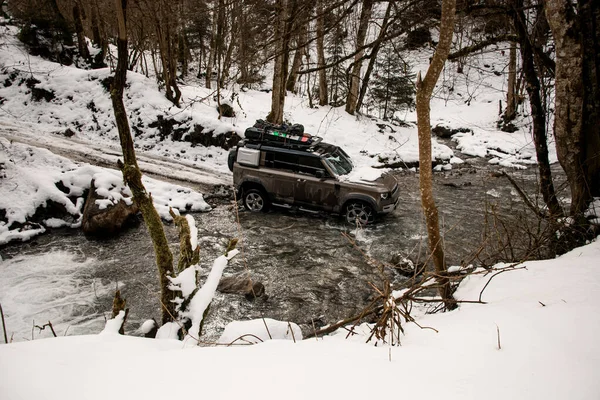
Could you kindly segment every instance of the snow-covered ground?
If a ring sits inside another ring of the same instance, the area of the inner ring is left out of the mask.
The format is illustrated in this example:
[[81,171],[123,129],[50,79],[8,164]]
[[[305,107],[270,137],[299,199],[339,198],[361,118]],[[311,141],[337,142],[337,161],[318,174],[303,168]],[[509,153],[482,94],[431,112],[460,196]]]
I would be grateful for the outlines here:
[[[31,129],[35,135],[46,141],[70,128],[75,133],[74,140],[96,146],[114,146],[118,141],[109,95],[101,83],[112,74],[109,68],[89,71],[60,65],[29,55],[15,37],[16,27],[4,26],[5,33],[0,38],[0,80],[5,83],[0,89],[0,125],[14,124]],[[149,126],[160,116],[171,117],[188,127],[198,124],[217,133],[234,131],[243,136],[244,130],[258,119],[265,118],[270,109],[271,94],[253,90],[243,91],[235,85],[222,93],[223,102],[230,104],[236,112],[236,117],[218,119],[214,90],[194,85],[182,85],[182,108],[175,108],[159,91],[155,81],[135,72],[129,72],[125,102],[131,125],[137,127],[135,142],[137,151],[184,161],[190,165],[228,174],[225,150],[215,147],[192,146],[187,142],[160,139],[159,128]],[[466,65],[462,74],[453,73],[456,65],[449,63],[432,104],[432,127],[440,124],[452,128],[468,128],[473,132],[458,136],[456,140],[463,154],[496,158],[493,162],[511,166],[532,163],[536,156],[526,122],[515,134],[497,130],[498,102],[505,99],[505,69],[508,57],[497,51],[473,58],[474,66]],[[408,123],[407,127],[376,125],[384,122],[376,118],[351,116],[341,107],[310,107],[307,98],[287,93],[284,118],[289,122],[303,124],[307,132],[324,137],[326,141],[342,146],[354,159],[359,169],[382,165],[382,161],[411,163],[418,160],[416,118],[414,110],[396,115]],[[34,87],[54,92],[55,97],[50,101],[34,101],[28,83],[31,78],[40,81]],[[447,146],[433,139],[433,157],[448,163],[455,153]],[[425,71],[431,51],[422,51],[411,54],[414,71]]]
[[[115,397],[154,399],[198,395],[215,399],[334,398],[357,399],[396,396],[431,399],[599,399],[600,389],[597,373],[600,363],[600,320],[597,316],[596,306],[600,300],[600,276],[597,266],[600,255],[600,240],[552,260],[524,263],[525,268],[502,273],[492,278],[493,274],[472,276],[463,282],[456,294],[458,299],[472,301],[481,298],[486,304],[463,304],[455,312],[422,316],[418,321],[421,326],[434,329],[421,329],[414,324],[406,324],[401,346],[364,344],[365,336],[356,335],[345,341],[346,329],[334,336],[294,342],[293,337],[288,340],[270,340],[250,346],[184,348],[181,341],[134,338],[106,332],[100,335],[61,337],[0,346],[0,397],[7,400],[42,398],[47,399],[103,399]],[[229,329],[228,338],[252,332],[251,327],[261,328],[260,324],[243,324]]]

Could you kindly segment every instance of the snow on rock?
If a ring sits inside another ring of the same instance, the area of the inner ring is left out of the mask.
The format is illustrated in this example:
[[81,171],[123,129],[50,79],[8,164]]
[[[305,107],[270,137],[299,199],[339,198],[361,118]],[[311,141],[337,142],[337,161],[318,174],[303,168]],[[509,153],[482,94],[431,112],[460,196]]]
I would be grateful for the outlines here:
[[147,320],[141,325],[139,329],[141,333],[146,334],[150,333],[151,331],[157,327],[157,324],[155,320],[151,319]]
[[[131,204],[131,193],[128,187],[124,186],[120,171],[83,164],[77,164],[63,157],[54,154],[47,150],[7,140],[0,137],[0,162],[1,166],[0,209],[5,211],[5,217],[0,219],[0,245],[15,240],[26,240],[51,228],[63,226],[79,227],[84,201],[83,195],[90,187],[90,183],[94,179],[96,192],[106,198],[96,201],[100,207],[106,207],[117,203],[121,200]],[[144,176],[143,182],[148,192],[152,194],[154,204],[161,217],[166,220],[172,220],[168,212],[169,206],[181,212],[192,211],[208,211],[212,208],[205,202],[202,194],[182,186],[164,182]],[[48,206],[51,201],[64,209],[65,216],[55,216],[45,219],[41,224],[26,224],[37,211]],[[70,222],[64,219],[69,216]]]
[[298,325],[294,323],[279,321],[269,318],[257,319],[246,321],[233,321],[226,326],[224,331],[216,343],[229,345],[238,344],[255,344],[270,340],[287,340],[298,341],[302,340],[302,333]]
[[177,340],[179,339],[178,335],[181,328],[181,326],[174,322],[167,322],[159,328],[156,334],[156,339],[168,339]]
[[121,310],[118,315],[114,318],[108,320],[106,323],[105,327],[101,333],[100,332],[101,335],[106,334],[119,334],[119,331],[122,327],[125,316],[125,311]]

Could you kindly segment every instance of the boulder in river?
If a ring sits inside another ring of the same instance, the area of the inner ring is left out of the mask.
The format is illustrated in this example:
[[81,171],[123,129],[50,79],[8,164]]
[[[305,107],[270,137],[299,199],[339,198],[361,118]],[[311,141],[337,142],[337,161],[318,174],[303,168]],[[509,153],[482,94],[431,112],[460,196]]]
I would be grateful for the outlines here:
[[218,286],[217,289],[220,293],[237,294],[244,295],[249,300],[253,300],[256,298],[265,296],[265,288],[262,283],[254,281],[250,278],[237,275],[238,276],[222,277]]
[[83,213],[82,222],[82,229],[86,235],[95,236],[107,236],[118,232],[122,230],[128,221],[138,213],[138,208],[129,196],[122,193],[122,198],[115,202],[105,198],[99,195],[96,190],[95,181],[92,180]]

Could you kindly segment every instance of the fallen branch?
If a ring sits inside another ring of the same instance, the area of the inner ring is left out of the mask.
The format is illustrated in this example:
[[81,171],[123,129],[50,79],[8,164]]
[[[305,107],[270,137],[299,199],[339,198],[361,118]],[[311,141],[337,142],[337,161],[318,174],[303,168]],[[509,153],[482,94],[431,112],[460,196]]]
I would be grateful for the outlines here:
[[522,269],[526,269],[526,267],[524,266],[517,268],[515,268],[519,263],[516,264],[508,267],[499,271],[492,275],[482,289],[479,295],[479,302],[483,303],[481,299],[483,294],[483,293],[493,278],[505,272],[518,270]]
[[35,328],[37,328],[41,331],[45,330],[46,327],[49,327],[54,337],[58,337],[57,336],[55,332],[51,322],[49,320],[49,322],[41,326],[35,325]]

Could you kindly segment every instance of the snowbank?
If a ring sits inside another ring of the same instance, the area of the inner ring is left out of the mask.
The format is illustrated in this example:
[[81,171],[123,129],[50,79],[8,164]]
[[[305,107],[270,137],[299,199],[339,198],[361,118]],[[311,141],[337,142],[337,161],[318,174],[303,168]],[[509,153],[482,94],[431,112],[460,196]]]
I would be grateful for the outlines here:
[[[600,320],[595,306],[600,302],[600,272],[597,267],[600,256],[600,240],[553,260],[525,263],[526,268],[500,274],[492,279],[481,298],[488,304],[464,304],[455,312],[425,316],[418,321],[423,326],[435,328],[437,332],[408,324],[400,347],[375,346],[362,343],[365,338],[356,336],[351,340],[343,340],[347,330],[338,336],[303,341],[273,340],[250,346],[183,348],[181,342],[173,340],[154,340],[114,335],[97,335],[46,339],[0,346],[0,397],[8,400],[26,398],[63,399],[105,399],[117,393],[122,397],[153,399],[184,396],[201,391],[202,395],[217,399],[330,398],[348,398],[353,399],[398,396],[419,398],[472,399],[597,399],[600,393],[597,371],[600,366]],[[459,299],[476,300],[491,276],[478,275],[465,280],[456,294]],[[176,373],[170,378],[165,375],[164,365],[176,366]]]

